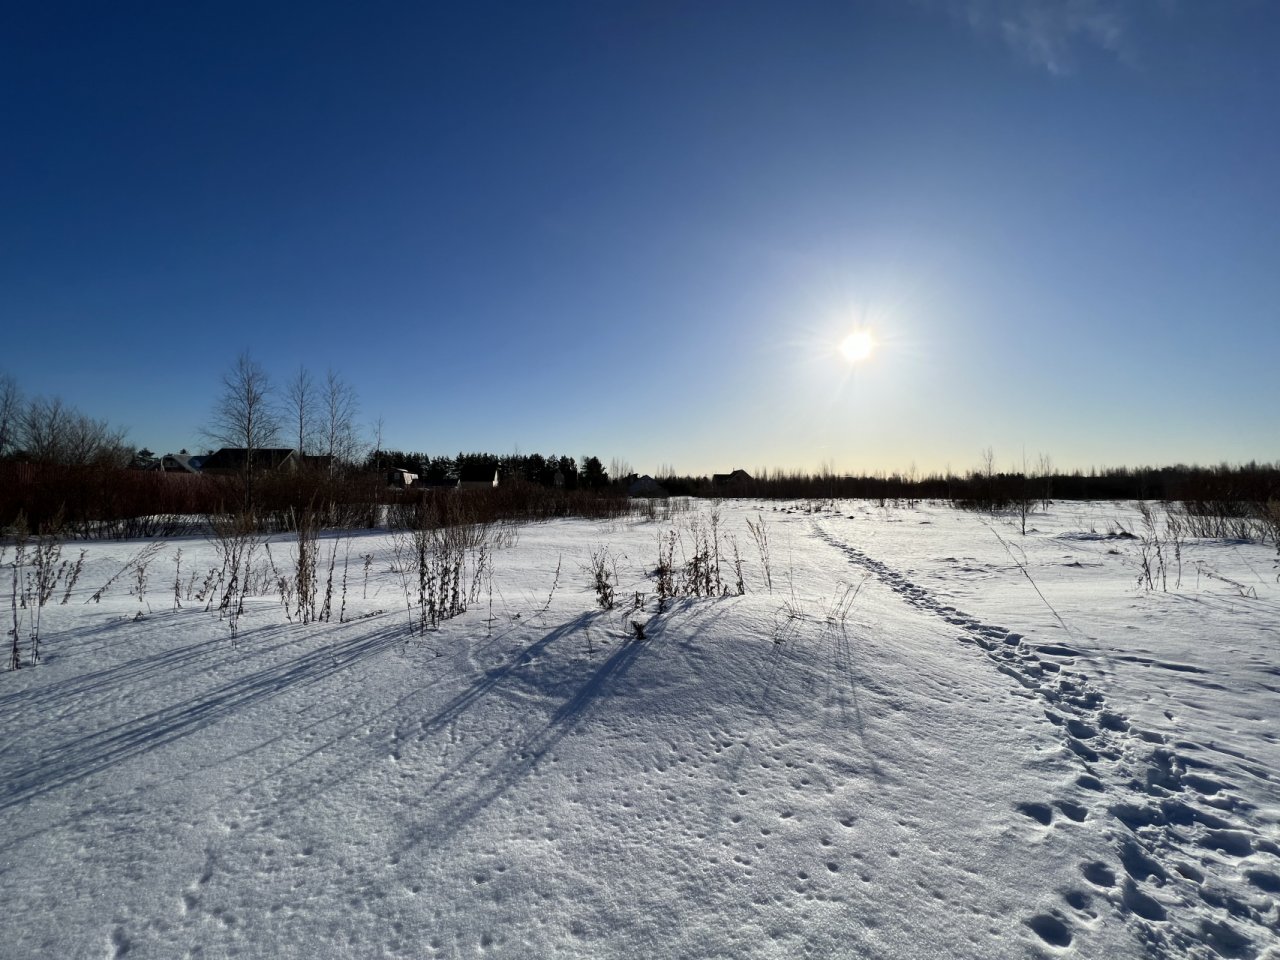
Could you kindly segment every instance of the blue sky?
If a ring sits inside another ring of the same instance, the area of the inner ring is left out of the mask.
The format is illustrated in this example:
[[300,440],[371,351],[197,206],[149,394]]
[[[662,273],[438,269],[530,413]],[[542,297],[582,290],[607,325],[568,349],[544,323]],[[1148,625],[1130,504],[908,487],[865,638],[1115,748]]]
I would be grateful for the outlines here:
[[[281,383],[298,365],[338,371],[360,391],[363,423],[383,417],[386,446],[446,452],[477,449],[623,456],[641,471],[830,466],[843,471],[970,469],[991,446],[1001,467],[1046,452],[1060,465],[1280,460],[1280,8],[1271,2],[875,0],[855,3],[701,3],[31,4],[6,9],[0,39],[4,148],[0,153],[0,365],[30,394],[58,395],[156,450],[196,447],[221,375],[245,348]],[[856,326],[873,332],[874,355],[851,366],[835,347]]]

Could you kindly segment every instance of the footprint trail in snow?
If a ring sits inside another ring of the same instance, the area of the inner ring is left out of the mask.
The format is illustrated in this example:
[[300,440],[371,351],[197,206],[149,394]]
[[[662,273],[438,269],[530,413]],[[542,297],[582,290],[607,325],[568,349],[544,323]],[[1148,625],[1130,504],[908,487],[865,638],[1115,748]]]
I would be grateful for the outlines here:
[[[1280,845],[1242,819],[1253,807],[1213,763],[1197,755],[1201,746],[1135,727],[1122,712],[1109,705],[1098,684],[1077,666],[1081,652],[1069,643],[1037,641],[1005,627],[987,623],[947,603],[896,570],[815,524],[819,536],[913,607],[937,617],[956,628],[956,641],[978,652],[1019,687],[1018,693],[1043,711],[1080,767],[1076,796],[1024,802],[1018,811],[1047,828],[1059,816],[1078,822],[1100,821],[1115,851],[1115,862],[1082,862],[1081,875],[1094,894],[1067,893],[1063,910],[1029,916],[1024,922],[1050,947],[1067,948],[1073,940],[1072,925],[1093,920],[1092,897],[1106,901],[1129,922],[1152,956],[1201,956],[1206,945],[1219,957],[1256,958],[1280,936],[1276,894],[1280,892]],[[1266,770],[1255,775],[1270,780]]]

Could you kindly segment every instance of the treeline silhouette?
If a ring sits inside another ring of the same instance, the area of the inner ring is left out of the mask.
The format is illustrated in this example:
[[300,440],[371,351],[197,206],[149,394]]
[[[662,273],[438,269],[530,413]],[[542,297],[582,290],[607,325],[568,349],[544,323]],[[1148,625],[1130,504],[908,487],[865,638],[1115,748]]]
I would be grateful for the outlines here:
[[[259,473],[254,482],[253,520],[262,529],[289,529],[302,511],[319,511],[325,526],[354,528],[392,523],[441,497],[467,497],[468,513],[484,520],[514,519],[535,520],[572,516],[606,518],[629,514],[627,487],[633,476],[610,478],[598,459],[538,455],[461,454],[450,458],[383,450],[347,467]],[[655,476],[668,495],[716,498],[812,499],[844,498],[908,504],[924,499],[949,501],[960,508],[1000,510],[1051,500],[1161,500],[1181,503],[1188,514],[1224,517],[1250,516],[1268,505],[1280,503],[1280,464],[1114,468],[1035,475],[976,471],[962,476],[894,474],[866,476],[767,471],[727,484],[706,476]],[[57,522],[68,535],[79,537],[168,536],[197,529],[204,518],[243,510],[246,478],[132,469],[110,462],[82,464],[33,463],[0,459],[0,527],[11,529],[20,516],[31,531]],[[497,469],[500,481],[496,489],[460,490],[430,485],[430,480],[450,481],[472,467]],[[425,486],[397,489],[388,484],[388,471],[399,466],[427,478]]]
[[[67,536],[82,538],[127,538],[200,533],[209,517],[245,513],[245,477],[136,470],[105,465],[61,466],[0,461],[0,525],[7,530],[19,522],[34,531],[56,526]],[[323,527],[351,529],[395,524],[444,498],[465,499],[468,514],[480,523],[508,519],[535,521],[570,516],[611,519],[629,511],[626,493],[615,488],[553,487],[510,478],[491,490],[461,490],[446,488],[392,489],[381,471],[302,469],[292,472],[261,472],[253,479],[252,524],[261,531],[292,530],[304,511],[315,515]]]
[[1280,500],[1280,464],[1249,463],[1245,465],[1129,467],[1035,473],[973,471],[963,475],[898,473],[854,476],[825,472],[758,471],[749,479],[717,484],[708,476],[660,476],[656,478],[671,495],[789,499],[845,498],[887,501],[948,500],[961,507],[1005,509],[1027,500],[1162,500],[1194,505],[1231,507]]

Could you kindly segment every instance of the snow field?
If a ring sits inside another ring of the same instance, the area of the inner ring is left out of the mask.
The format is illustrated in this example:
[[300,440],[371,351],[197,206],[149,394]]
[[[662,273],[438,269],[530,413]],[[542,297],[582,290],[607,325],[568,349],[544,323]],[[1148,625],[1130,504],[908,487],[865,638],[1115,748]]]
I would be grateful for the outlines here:
[[[142,603],[122,586],[97,603],[83,603],[140,545],[92,543],[77,597],[44,611],[43,664],[0,677],[0,803],[9,814],[0,849],[4,956],[589,957],[1277,956],[1280,671],[1275,658],[1280,602],[1267,546],[1190,543],[1187,557],[1210,571],[1166,594],[1137,589],[1133,541],[1107,537],[1107,523],[1134,518],[1129,505],[1056,505],[1025,539],[1003,522],[932,505],[896,510],[849,502],[824,505],[720,504],[745,561],[746,596],[675,600],[659,614],[651,577],[664,524],[567,521],[522,527],[516,545],[494,552],[493,595],[424,637],[411,634],[387,534],[351,537],[351,556],[374,555],[367,600],[348,587],[348,623],[288,624],[276,597],[251,602],[234,645],[215,612],[189,602],[176,611],[160,570],[180,545],[185,571],[211,567],[213,548],[197,539],[167,545]],[[599,610],[584,563],[603,544],[618,560],[617,610]],[[744,520],[764,515],[771,537],[773,593],[769,593]],[[632,641],[631,619],[644,621],[646,641]]]

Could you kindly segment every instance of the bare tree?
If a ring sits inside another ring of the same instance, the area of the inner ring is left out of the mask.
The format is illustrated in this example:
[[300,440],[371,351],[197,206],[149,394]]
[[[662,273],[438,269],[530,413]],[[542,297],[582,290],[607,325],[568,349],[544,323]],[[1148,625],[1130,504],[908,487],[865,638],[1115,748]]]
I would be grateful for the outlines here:
[[16,380],[11,374],[0,374],[0,457],[7,455],[15,445],[19,417],[22,407],[22,396]]
[[75,464],[89,464],[125,466],[132,457],[132,451],[126,442],[127,434],[123,428],[112,428],[106,420],[96,420],[73,410],[68,420],[65,445],[64,462]]
[[1041,502],[1043,510],[1047,512],[1051,505],[1054,468],[1051,456],[1042,452],[1038,457],[1037,472],[1042,484]]
[[125,442],[125,430],[111,428],[107,421],[92,419],[66,404],[59,398],[38,397],[24,405],[18,404],[14,423],[12,444],[34,462],[67,465],[99,464],[120,466],[128,461],[130,454]]
[[621,481],[633,474],[633,470],[631,465],[625,458],[613,457],[610,462],[608,473],[609,477],[615,481]]
[[246,351],[240,354],[234,367],[221,377],[221,394],[216,402],[207,427],[202,432],[208,438],[224,446],[245,449],[245,486],[246,508],[252,510],[255,468],[254,452],[278,442],[281,426],[279,413],[274,403],[274,392],[268,376]]
[[315,422],[318,409],[319,398],[317,388],[311,374],[304,367],[299,366],[297,373],[287,384],[285,392],[290,431],[296,430],[296,447],[299,457],[304,456],[315,432]]
[[381,458],[384,432],[384,418],[380,415],[372,426],[374,434],[375,447],[374,451],[375,457],[375,469],[381,472],[382,464]]
[[25,456],[38,463],[56,463],[61,461],[70,413],[59,398],[41,398],[34,399],[21,408],[18,415],[18,435],[17,444]]
[[321,389],[320,401],[321,415],[321,440],[325,454],[331,458],[333,463],[351,463],[357,458],[359,444],[355,422],[359,409],[357,392],[330,368]]

